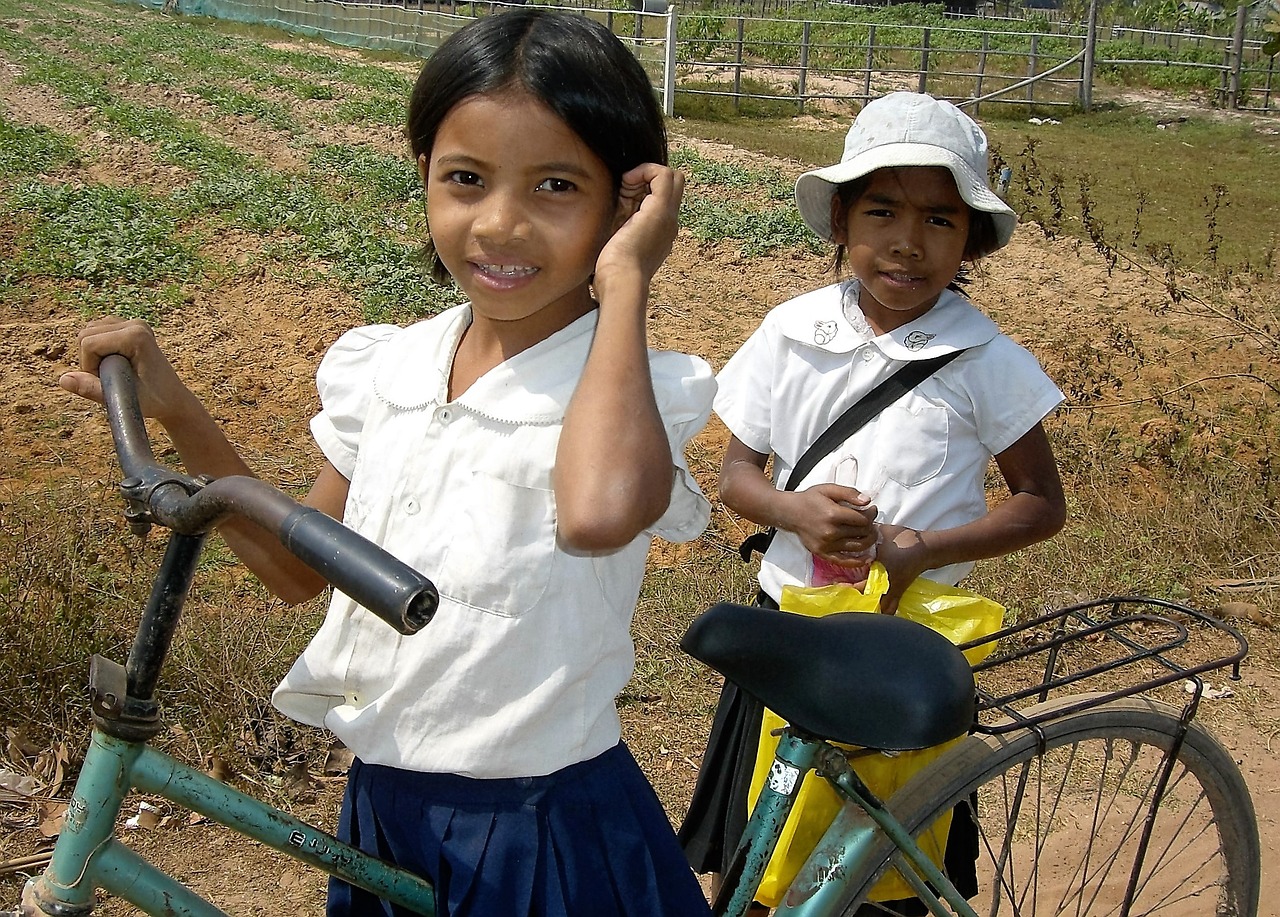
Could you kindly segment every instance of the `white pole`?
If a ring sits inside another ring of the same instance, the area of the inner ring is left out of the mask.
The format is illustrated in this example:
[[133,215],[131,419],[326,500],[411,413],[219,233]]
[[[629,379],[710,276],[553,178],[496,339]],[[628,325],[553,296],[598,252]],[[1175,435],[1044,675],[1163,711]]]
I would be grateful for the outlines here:
[[673,2],[668,8],[666,14],[666,29],[662,97],[664,114],[668,117],[674,116],[675,73],[676,63],[677,29],[676,7]]

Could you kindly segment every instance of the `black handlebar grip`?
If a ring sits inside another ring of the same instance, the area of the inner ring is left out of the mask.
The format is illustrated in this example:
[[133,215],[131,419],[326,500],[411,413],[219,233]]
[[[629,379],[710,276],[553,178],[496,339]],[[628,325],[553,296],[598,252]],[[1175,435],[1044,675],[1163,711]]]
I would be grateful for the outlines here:
[[278,532],[281,542],[296,556],[356,602],[372,611],[402,634],[413,634],[430,622],[438,607],[438,592],[429,579],[325,513],[310,507],[300,507],[283,519]]

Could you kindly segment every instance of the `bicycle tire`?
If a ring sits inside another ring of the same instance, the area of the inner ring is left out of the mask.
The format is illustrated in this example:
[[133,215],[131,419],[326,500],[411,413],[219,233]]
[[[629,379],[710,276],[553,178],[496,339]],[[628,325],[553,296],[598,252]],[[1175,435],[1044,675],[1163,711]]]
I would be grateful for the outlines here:
[[[888,806],[914,836],[942,815],[977,798],[979,894],[969,901],[980,916],[1025,917],[1065,914],[1086,917],[1121,914],[1167,917],[1256,917],[1260,890],[1260,845],[1255,811],[1245,781],[1229,752],[1201,724],[1192,721],[1170,772],[1128,912],[1122,908],[1138,853],[1146,811],[1164,761],[1181,728],[1178,709],[1145,697],[1111,701],[1044,723],[1038,730],[1024,729],[1001,735],[972,735],[895,793]],[[901,912],[862,902],[896,850],[886,838],[869,861],[877,866],[845,904],[844,917],[875,917]],[[1037,712],[1079,701],[1076,697],[1037,706]],[[1018,782],[1024,785],[1020,803],[1016,802]]]

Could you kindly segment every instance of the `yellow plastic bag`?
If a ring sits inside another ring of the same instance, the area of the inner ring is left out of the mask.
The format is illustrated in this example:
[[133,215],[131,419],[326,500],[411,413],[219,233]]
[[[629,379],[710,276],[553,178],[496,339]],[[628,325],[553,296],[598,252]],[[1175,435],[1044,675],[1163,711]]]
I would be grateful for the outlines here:
[[[988,598],[957,586],[947,586],[919,577],[905,591],[896,614],[940,632],[957,645],[992,634],[1002,627],[1004,607]],[[880,599],[889,589],[888,575],[882,563],[874,562],[863,591],[850,584],[838,583],[820,587],[784,587],[780,605],[782,610],[817,617],[843,612],[878,612]],[[965,654],[971,665],[983,661],[995,648],[995,641],[966,650]]]
[[[842,805],[842,800],[824,779],[810,772],[805,779],[757,893],[757,900],[771,907],[776,906]],[[938,630],[958,645],[993,633],[1002,626],[1004,607],[976,593],[918,578],[905,592],[896,614]],[[780,604],[783,611],[817,617],[839,612],[878,612],[879,601],[888,589],[888,576],[882,564],[873,564],[863,591],[847,583],[808,588],[785,586]],[[870,790],[882,799],[888,799],[912,776],[960,739],[926,749],[889,754],[875,751],[854,757],[851,765]],[[748,802],[754,806],[768,774],[779,738],[771,733],[786,725],[781,718],[766,708]],[[951,818],[948,812],[919,837],[920,846],[935,864],[941,865]],[[895,870],[882,877],[868,896],[870,901],[888,901],[914,897],[912,888]],[[993,641],[964,652],[972,665],[982,660],[996,647]]]

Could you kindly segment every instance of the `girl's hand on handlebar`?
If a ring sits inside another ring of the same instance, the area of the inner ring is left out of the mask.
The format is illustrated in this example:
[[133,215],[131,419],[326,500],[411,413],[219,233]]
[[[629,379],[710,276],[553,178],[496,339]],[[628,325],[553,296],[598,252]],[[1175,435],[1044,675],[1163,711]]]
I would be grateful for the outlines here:
[[103,398],[102,387],[97,372],[102,359],[111,354],[121,354],[130,361],[137,379],[140,407],[145,416],[157,418],[164,424],[167,418],[180,416],[189,406],[193,396],[182,382],[160,348],[149,325],[142,321],[110,316],[90,321],[78,335],[80,368],[63,374],[58,380],[62,389],[102,404]]

